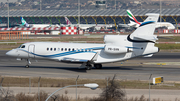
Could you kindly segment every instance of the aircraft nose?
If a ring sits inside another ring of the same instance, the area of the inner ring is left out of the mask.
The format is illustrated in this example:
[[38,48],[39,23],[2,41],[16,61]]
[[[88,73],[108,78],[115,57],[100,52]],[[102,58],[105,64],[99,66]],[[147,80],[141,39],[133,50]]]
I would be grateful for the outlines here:
[[12,49],[10,52],[9,50],[6,54],[6,55],[11,56],[12,54]]
[[11,56],[15,56],[15,50],[11,50],[7,52],[6,55]]

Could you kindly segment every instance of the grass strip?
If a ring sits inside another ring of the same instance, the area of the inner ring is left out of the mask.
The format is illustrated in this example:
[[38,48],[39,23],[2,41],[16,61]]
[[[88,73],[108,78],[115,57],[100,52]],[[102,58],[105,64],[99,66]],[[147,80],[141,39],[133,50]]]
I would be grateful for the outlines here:
[[[34,87],[38,87],[38,77],[8,77],[4,77],[4,80],[2,84],[3,87],[29,87],[29,78],[31,81],[31,86]],[[40,87],[62,87],[70,85],[75,85],[76,78],[44,78],[42,77],[40,81]],[[149,88],[149,84],[148,81],[132,80],[117,80],[119,84],[123,87],[127,89],[147,89]],[[95,83],[99,84],[99,87],[102,88],[106,86],[107,82],[105,79],[78,79],[78,84]],[[151,88],[154,89],[176,89],[176,90],[180,89],[180,84],[178,83],[169,83],[169,81],[167,85],[167,83],[164,83],[164,85],[151,85]],[[3,76],[0,76],[0,81],[2,77]]]

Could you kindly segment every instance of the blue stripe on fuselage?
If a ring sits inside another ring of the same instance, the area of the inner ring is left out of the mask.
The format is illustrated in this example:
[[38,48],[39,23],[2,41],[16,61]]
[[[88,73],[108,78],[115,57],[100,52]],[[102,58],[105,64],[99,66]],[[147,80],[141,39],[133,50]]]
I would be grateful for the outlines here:
[[73,51],[65,52],[51,55],[41,55],[30,52],[22,49],[18,49],[28,53],[36,56],[45,57],[59,57],[69,55],[81,53],[89,53],[87,52],[92,53],[97,53],[93,51],[86,51],[89,50],[93,50],[104,49],[104,47],[97,47],[95,48],[89,48],[81,50]]

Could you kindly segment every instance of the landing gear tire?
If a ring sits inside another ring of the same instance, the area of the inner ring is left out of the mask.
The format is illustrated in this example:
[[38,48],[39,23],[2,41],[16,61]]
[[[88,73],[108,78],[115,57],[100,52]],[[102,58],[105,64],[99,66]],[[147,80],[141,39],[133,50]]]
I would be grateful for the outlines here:
[[26,64],[25,68],[29,68],[29,64],[31,64],[30,60],[29,59],[25,60],[27,61],[27,66]]
[[87,65],[86,68],[86,70],[91,70],[92,69],[92,65]]
[[94,67],[97,69],[102,69],[102,64],[94,64]]
[[29,68],[29,65],[26,65],[25,68]]

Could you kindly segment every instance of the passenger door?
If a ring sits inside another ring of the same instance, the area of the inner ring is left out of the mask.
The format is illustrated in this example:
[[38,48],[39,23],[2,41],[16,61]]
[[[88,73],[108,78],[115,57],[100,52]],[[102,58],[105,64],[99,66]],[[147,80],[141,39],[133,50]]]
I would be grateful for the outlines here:
[[28,53],[29,58],[35,58],[35,54],[34,56],[35,52],[35,45],[31,44],[32,45],[29,45],[28,49],[29,53],[29,55]]

